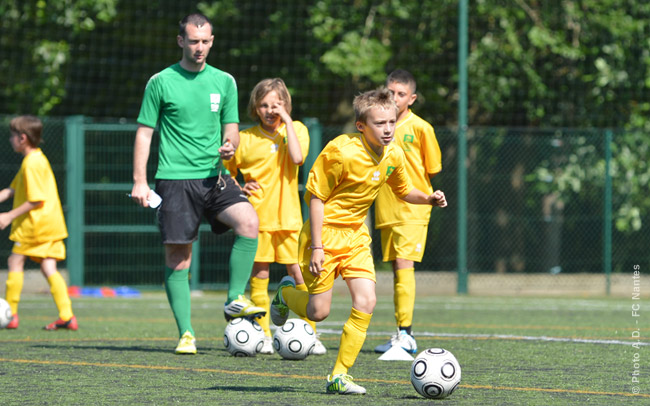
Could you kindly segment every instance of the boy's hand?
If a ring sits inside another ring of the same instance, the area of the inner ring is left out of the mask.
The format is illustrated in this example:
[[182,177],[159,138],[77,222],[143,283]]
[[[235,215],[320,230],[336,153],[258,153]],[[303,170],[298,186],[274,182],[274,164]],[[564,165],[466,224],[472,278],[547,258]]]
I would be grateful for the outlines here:
[[435,190],[433,194],[429,196],[428,200],[432,206],[445,207],[447,206],[447,203],[446,198],[444,192],[443,192],[439,190]]
[[4,230],[5,229],[11,224],[12,220],[10,216],[7,212],[3,213],[0,213],[0,230]]
[[285,106],[282,102],[274,104],[270,110],[270,113],[275,115],[279,115],[282,120],[285,124],[287,124],[292,121],[291,117],[286,110]]
[[248,197],[250,197],[253,193],[255,191],[261,188],[257,182],[253,180],[248,182],[247,182],[242,189],[243,193]]
[[324,262],[324,252],[322,248],[318,248],[316,249],[312,249],[312,253],[309,268],[309,269],[313,276],[319,277],[322,271],[322,267]]

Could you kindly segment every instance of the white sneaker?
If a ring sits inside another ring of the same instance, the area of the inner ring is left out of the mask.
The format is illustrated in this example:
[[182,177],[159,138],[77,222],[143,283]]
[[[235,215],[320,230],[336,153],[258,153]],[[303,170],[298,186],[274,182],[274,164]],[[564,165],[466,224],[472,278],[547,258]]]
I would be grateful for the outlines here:
[[266,314],[266,309],[257,306],[249,299],[242,295],[239,295],[237,299],[233,300],[229,303],[225,304],[224,309],[224,315],[227,321],[237,318],[251,318],[251,319],[263,316]]
[[310,352],[311,355],[325,355],[327,352],[327,350],[320,340],[320,336],[321,335],[317,334],[315,343]]
[[397,334],[392,336],[390,340],[387,343],[377,346],[374,351],[378,353],[384,353],[394,346],[397,345],[401,346],[403,349],[409,353],[414,354],[417,352],[417,345],[416,341],[413,336],[410,335],[403,330],[399,330]]
[[273,338],[269,336],[265,336],[264,339],[262,349],[260,350],[260,354],[274,354],[273,342]]
[[353,382],[353,378],[347,374],[339,374],[327,377],[326,393],[331,394],[354,395],[362,395],[366,394],[366,389],[363,387]]

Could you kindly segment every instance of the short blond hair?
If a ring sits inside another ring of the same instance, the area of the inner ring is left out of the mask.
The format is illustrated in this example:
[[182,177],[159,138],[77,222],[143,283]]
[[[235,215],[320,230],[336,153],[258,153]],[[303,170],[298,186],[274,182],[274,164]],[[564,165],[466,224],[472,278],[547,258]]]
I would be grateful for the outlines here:
[[43,124],[41,120],[35,116],[31,115],[24,115],[13,118],[10,122],[10,131],[19,134],[25,134],[29,143],[33,147],[37,147],[42,141],[42,136]]
[[353,109],[354,107],[356,121],[366,123],[368,112],[373,108],[381,108],[387,110],[394,109],[397,115],[398,109],[392,94],[387,88],[383,87],[381,88],[365,92],[355,97],[353,104]]
[[287,113],[291,115],[292,107],[292,103],[291,96],[284,81],[280,78],[268,78],[259,82],[252,90],[248,106],[248,115],[254,120],[261,121],[257,113],[257,108],[262,99],[271,91],[275,91],[282,102]]

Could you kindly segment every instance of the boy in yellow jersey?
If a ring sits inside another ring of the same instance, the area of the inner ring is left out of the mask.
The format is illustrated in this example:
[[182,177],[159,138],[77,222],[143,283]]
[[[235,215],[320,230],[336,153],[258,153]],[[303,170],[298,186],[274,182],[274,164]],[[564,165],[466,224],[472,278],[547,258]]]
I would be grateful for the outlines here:
[[306,187],[305,200],[309,202],[310,218],[304,225],[299,240],[299,262],[309,293],[295,289],[295,281],[289,276],[283,278],[271,306],[271,318],[275,325],[283,325],[290,309],[300,316],[316,321],[323,321],[330,313],[333,283],[336,277],[341,276],[348,286],[352,300],[351,313],[343,328],[337,359],[331,374],[327,377],[326,392],[337,394],[365,394],[366,390],[353,382],[347,371],[354,363],[363,345],[376,301],[375,290],[375,272],[370,247],[371,239],[364,220],[382,185],[387,182],[395,194],[401,198],[414,204],[433,205],[443,207],[448,204],[442,191],[427,194],[414,188],[406,172],[404,152],[392,142],[398,109],[389,90],[379,89],[358,95],[353,102],[356,118],[356,126],[360,133],[343,134],[331,141],[322,151],[311,169]]
[[[291,118],[292,103],[290,94],[283,80],[279,78],[261,80],[252,90],[248,108],[249,115],[258,125],[240,132],[240,143],[232,159],[223,163],[234,179],[241,172],[245,183],[243,190],[258,214],[259,220],[258,246],[250,282],[251,299],[255,305],[265,309],[267,314],[257,319],[265,332],[265,340],[261,353],[270,354],[274,353],[268,313],[270,306],[268,291],[270,263],[286,264],[287,271],[297,282],[300,289],[307,291],[297,262],[298,240],[302,219],[298,188],[298,171],[308,153],[309,145],[309,136],[307,128],[304,124]],[[320,355],[327,352],[319,339],[313,353]],[[314,328],[316,323],[307,320]]]
[[[381,238],[383,261],[392,262],[393,272],[395,317],[399,331],[386,343],[376,347],[375,352],[384,353],[394,345],[401,346],[404,350],[413,354],[417,352],[417,344],[412,335],[412,327],[416,290],[414,262],[421,262],[426,244],[428,224],[430,219],[431,207],[419,205],[413,205],[398,198],[388,187],[384,186],[380,190],[375,206],[375,227],[381,230]],[[415,187],[427,193],[433,192],[430,179],[442,170],[441,153],[433,127],[427,122],[413,113],[410,108],[416,99],[416,82],[412,74],[407,71],[399,69],[391,73],[386,80],[386,86],[392,93],[398,109],[394,143],[404,151],[406,162],[406,170]]]
[[8,259],[8,278],[6,284],[6,299],[10,306],[14,316],[7,328],[12,329],[18,328],[19,320],[17,311],[24,280],[24,265],[27,257],[40,264],[41,271],[48,281],[52,295],[59,312],[59,319],[44,327],[47,330],[67,329],[78,330],[77,318],[73,315],[66,283],[58,271],[56,262],[65,259],[66,254],[63,240],[68,236],[55,178],[48,160],[38,146],[41,142],[43,125],[37,117],[27,115],[16,117],[10,121],[10,142],[14,151],[24,156],[21,166],[10,186],[0,191],[0,203],[13,197],[13,209],[0,214],[0,229],[4,229],[11,225],[10,240],[14,241],[12,252]]

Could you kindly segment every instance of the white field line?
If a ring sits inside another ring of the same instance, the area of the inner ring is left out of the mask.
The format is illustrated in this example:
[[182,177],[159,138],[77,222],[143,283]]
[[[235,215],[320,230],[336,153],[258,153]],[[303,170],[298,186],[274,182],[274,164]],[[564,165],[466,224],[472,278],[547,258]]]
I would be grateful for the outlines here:
[[[525,341],[556,342],[568,343],[591,344],[621,345],[630,346],[634,345],[641,346],[650,346],[649,342],[635,341],[609,340],[597,339],[588,339],[564,337],[536,336],[509,335],[497,334],[475,334],[443,333],[419,332],[414,334],[415,338],[422,337],[438,337],[457,338],[480,339],[495,339]],[[341,335],[342,330],[326,329],[321,327],[325,324],[330,324],[326,322],[318,323],[318,332],[320,333]],[[372,336],[390,336],[396,333],[392,331],[390,332],[368,332],[367,335]]]

